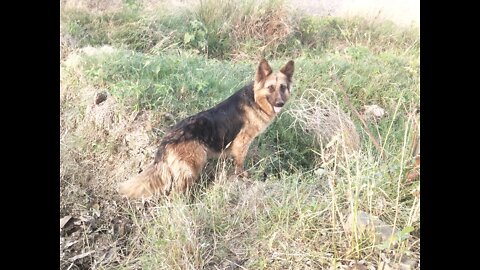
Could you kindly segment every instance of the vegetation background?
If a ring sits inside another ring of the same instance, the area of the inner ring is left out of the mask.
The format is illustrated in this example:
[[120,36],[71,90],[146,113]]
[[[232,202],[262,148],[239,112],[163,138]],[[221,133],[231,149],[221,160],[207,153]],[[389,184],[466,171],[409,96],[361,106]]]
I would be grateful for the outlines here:
[[[420,45],[417,6],[414,1],[382,1],[383,9],[374,9],[381,1],[362,1],[200,0],[62,0],[60,12],[60,70],[61,74],[60,107],[61,160],[60,165],[60,263],[62,269],[419,269],[420,231],[419,119],[420,113]],[[185,117],[215,105],[252,80],[260,57],[266,57],[275,70],[292,58],[296,62],[293,96],[278,118],[251,146],[246,162],[251,177],[243,181],[232,176],[231,161],[213,160],[208,164],[200,182],[192,196],[145,202],[129,201],[119,197],[116,191],[117,185],[137,173],[151,160],[162,136],[172,125]]]

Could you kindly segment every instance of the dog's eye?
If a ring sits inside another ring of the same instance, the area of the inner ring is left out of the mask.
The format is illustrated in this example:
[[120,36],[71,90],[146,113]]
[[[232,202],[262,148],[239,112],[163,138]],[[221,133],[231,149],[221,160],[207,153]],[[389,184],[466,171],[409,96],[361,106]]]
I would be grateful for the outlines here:
[[280,90],[283,92],[285,92],[286,89],[286,85],[281,84],[283,85],[280,86]]
[[271,85],[268,87],[270,92],[274,92],[275,90],[274,86],[272,85]]

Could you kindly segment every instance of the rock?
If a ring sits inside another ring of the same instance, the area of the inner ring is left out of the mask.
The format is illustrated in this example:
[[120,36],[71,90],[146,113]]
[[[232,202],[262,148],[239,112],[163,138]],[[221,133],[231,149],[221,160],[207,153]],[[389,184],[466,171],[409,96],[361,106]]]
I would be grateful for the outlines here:
[[368,227],[373,226],[371,218],[368,214],[362,211],[358,211],[356,216],[352,213],[350,213],[345,224],[345,231],[349,233],[353,233],[356,225],[356,229],[359,234],[363,233],[366,229]]
[[375,238],[377,243],[385,242],[385,241],[389,240],[392,235],[394,231],[392,227],[386,224],[380,220],[376,217],[372,216],[367,213],[363,211],[358,211],[356,216],[352,213],[348,216],[345,224],[345,228],[344,228],[347,233],[353,233],[356,225],[356,229],[358,234],[369,233],[375,233]]
[[413,259],[408,256],[403,256],[400,263],[399,264],[399,269],[402,270],[410,270],[415,269],[416,263],[417,265],[417,260]]
[[320,167],[321,168],[317,168],[314,172],[316,176],[320,178],[324,175],[325,171],[325,169],[324,169]]
[[408,258],[409,257],[404,257],[407,259],[402,259],[402,262],[398,263],[393,263],[381,262],[378,267],[378,270],[411,270],[415,269],[415,267],[416,261]]
[[383,242],[388,240],[393,234],[393,229],[391,226],[387,225],[382,222],[378,220],[378,221],[375,225],[375,230],[378,238],[379,235],[380,237]]
[[365,117],[365,118],[369,119],[371,118],[378,119],[382,118],[385,114],[385,110],[377,105],[365,105],[364,107],[363,114]]
[[347,270],[368,270],[368,269],[363,263],[357,262],[352,264],[345,269]]

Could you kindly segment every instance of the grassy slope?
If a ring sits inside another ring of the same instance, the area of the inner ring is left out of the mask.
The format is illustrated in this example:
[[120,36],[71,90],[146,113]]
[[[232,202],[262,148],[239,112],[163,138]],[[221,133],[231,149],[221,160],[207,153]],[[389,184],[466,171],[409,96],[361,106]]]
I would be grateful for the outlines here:
[[[216,104],[253,78],[256,61],[260,55],[266,56],[276,69],[290,58],[296,59],[295,92],[285,111],[253,144],[245,166],[251,170],[253,183],[238,181],[229,176],[229,163],[213,163],[211,170],[203,175],[202,179],[215,181],[206,188],[200,189],[192,199],[176,198],[169,202],[160,201],[147,210],[121,203],[118,211],[132,220],[137,232],[127,239],[127,249],[117,262],[116,266],[125,267],[140,262],[144,269],[193,269],[221,267],[238,264],[250,269],[323,268],[345,265],[354,260],[363,260],[376,267],[386,257],[397,262],[404,256],[419,257],[419,200],[415,195],[419,190],[419,179],[407,183],[405,176],[412,161],[413,113],[419,105],[419,37],[415,29],[400,29],[389,23],[374,23],[360,19],[316,18],[301,14],[288,14],[288,26],[258,40],[258,25],[269,28],[268,22],[282,17],[288,10],[281,1],[265,1],[255,5],[246,1],[237,9],[224,0],[220,6],[224,12],[212,11],[211,1],[202,1],[203,6],[181,12],[164,9],[149,13],[140,5],[128,5],[114,12],[93,13],[86,10],[62,10],[62,33],[69,42],[62,45],[66,62],[62,62],[62,186],[86,182],[83,178],[97,178],[99,182],[106,181],[94,174],[78,173],[83,170],[107,169],[94,164],[119,156],[120,140],[80,128],[87,117],[84,112],[89,103],[78,92],[86,88],[107,90],[119,104],[118,119],[142,109],[151,112],[154,128],[147,134],[152,138],[161,136],[171,123],[164,115],[170,115],[175,121]],[[342,160],[338,154],[326,161],[320,154],[324,149],[298,125],[288,110],[307,89],[325,90],[332,89],[337,93],[339,105],[351,115],[362,138],[360,152]],[[347,215],[361,210],[376,216],[400,230],[413,226],[413,233],[393,248],[377,247],[372,235],[347,234],[343,226]],[[389,114],[369,127],[384,148],[387,157],[382,159],[353,114],[344,102],[329,74],[336,74],[347,91],[356,109],[368,104],[376,104],[384,108]],[[109,45],[115,49],[88,54],[75,50],[83,47]],[[233,27],[242,24],[250,30],[240,37]],[[78,55],[78,65],[68,64],[68,55]],[[70,193],[64,192],[61,199],[69,203],[72,199]],[[83,160],[77,163],[71,162],[74,157]]]

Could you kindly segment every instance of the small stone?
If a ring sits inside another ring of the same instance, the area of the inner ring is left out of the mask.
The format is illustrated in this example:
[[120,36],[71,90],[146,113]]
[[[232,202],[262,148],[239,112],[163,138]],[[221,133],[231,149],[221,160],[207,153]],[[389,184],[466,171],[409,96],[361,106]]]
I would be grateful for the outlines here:
[[368,118],[374,118],[378,119],[382,118],[385,114],[385,110],[377,105],[365,105],[363,114]]
[[384,242],[390,239],[393,234],[394,230],[393,228],[377,218],[363,211],[358,211],[356,216],[352,213],[348,216],[345,224],[345,228],[344,228],[347,233],[353,233],[355,226],[358,233],[361,234],[366,231],[370,232],[375,233],[376,238],[377,242]]

